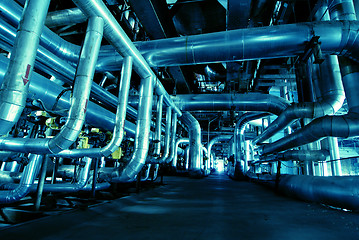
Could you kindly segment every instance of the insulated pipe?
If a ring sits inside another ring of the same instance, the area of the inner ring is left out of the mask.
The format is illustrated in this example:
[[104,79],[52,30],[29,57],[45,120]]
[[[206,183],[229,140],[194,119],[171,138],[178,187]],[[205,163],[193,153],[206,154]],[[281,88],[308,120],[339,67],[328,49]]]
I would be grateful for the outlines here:
[[159,163],[163,163],[168,158],[169,154],[170,141],[171,129],[172,110],[172,108],[171,107],[167,107],[166,110],[166,126],[165,133],[164,148],[164,152],[162,156],[158,159]]
[[90,94],[91,86],[98,54],[101,43],[102,37],[103,22],[101,18],[96,17],[89,20],[87,31],[81,54],[79,65],[77,71],[71,104],[66,124],[62,127],[60,132],[54,138],[48,139],[9,138],[4,138],[0,139],[0,149],[21,152],[46,153],[57,153],[70,147],[72,143],[76,140],[80,132],[85,121],[85,117]]
[[250,93],[246,94],[193,94],[177,95],[172,98],[176,105],[183,111],[207,110],[214,111],[234,110],[237,111],[258,111],[269,112],[278,115],[284,111],[289,105],[288,101],[282,98],[272,95],[268,94],[256,93]]
[[156,111],[156,123],[155,136],[155,140],[154,138],[155,144],[154,156],[156,159],[159,155],[160,157],[161,147],[161,142],[162,124],[162,117],[163,99],[163,95],[160,95],[158,99]]
[[[233,139],[234,140],[235,162],[235,171],[234,176],[236,177],[240,177],[247,171],[248,167],[248,163],[246,158],[242,153],[242,144],[243,144],[245,140],[244,135],[244,131],[246,126],[250,121],[254,120],[268,116],[268,113],[244,113],[238,120],[235,127]],[[243,164],[242,166],[242,162],[243,160]]]
[[[71,85],[75,76],[76,69],[70,64],[41,46],[41,42],[38,50],[36,59],[35,66],[39,68],[50,75],[52,75],[61,80]],[[93,82],[91,96],[97,100],[112,107],[116,107],[117,102],[117,98],[112,94],[101,87],[97,84]],[[2,40],[11,45],[11,46],[6,48],[6,50],[11,51],[12,50],[12,44],[14,41],[16,33],[16,29],[0,18],[0,35],[2,36]],[[137,116],[137,111],[130,106],[127,106],[128,115],[134,118]],[[122,70],[119,67],[118,70]]]
[[12,190],[8,190],[0,191],[0,203],[12,203],[18,201],[27,195],[30,191],[36,177],[41,167],[42,159],[43,159],[43,155],[30,154],[29,157],[29,161],[28,165],[25,166],[20,182],[17,186],[17,187]]
[[22,112],[25,107],[29,83],[31,79],[37,50],[49,5],[50,0],[34,0],[26,2],[15,41],[13,50],[10,59],[10,63],[5,74],[4,80],[0,88],[0,135],[6,135],[18,120]]
[[[136,45],[151,67],[174,66],[182,65],[205,64],[216,62],[226,62],[289,57],[297,56],[304,53],[307,43],[311,40],[313,36],[320,36],[321,49],[324,54],[347,56],[358,62],[359,56],[358,22],[354,21],[331,21],[329,22],[313,22],[240,29],[228,31],[189,36],[156,40],[136,43]],[[98,63],[98,71],[112,71],[118,69],[118,62],[122,61],[120,57],[113,54],[113,50],[109,48],[105,47],[108,51],[108,56],[102,54]]]
[[220,135],[218,136],[217,136],[211,139],[207,145],[208,155],[208,156],[211,161],[212,155],[212,149],[213,145],[221,141],[227,141],[229,140],[234,136],[230,135]]
[[325,150],[289,150],[284,152],[268,156],[261,156],[259,162],[283,161],[291,161],[289,160],[301,161],[305,162],[306,161],[311,162],[316,161],[325,161],[328,156],[329,156],[329,152]]
[[152,76],[147,79],[142,79],[140,84],[139,105],[137,121],[134,151],[130,161],[123,171],[119,174],[116,170],[112,175],[111,182],[127,182],[134,181],[137,175],[141,170],[146,161],[149,145],[149,138],[151,118],[152,110],[153,90],[154,78],[156,78]]
[[86,156],[96,158],[106,157],[108,156],[117,150],[122,142],[124,134],[124,127],[126,115],[126,110],[129,92],[130,87],[130,83],[132,71],[132,57],[126,57],[123,63],[121,74],[121,78],[119,87],[117,113],[116,111],[115,125],[113,129],[113,133],[111,141],[104,147],[102,148],[78,149],[64,150],[54,155],[58,156],[70,158]]
[[174,157],[173,155],[172,166],[173,168],[177,168],[178,150],[180,144],[188,144],[189,142],[189,138],[178,138],[175,142],[175,147],[173,153]]
[[177,113],[173,113],[172,120],[172,129],[170,143],[170,155],[166,160],[167,163],[169,163],[174,160],[173,159],[175,155],[174,153],[175,149],[175,143],[177,128],[177,122],[178,120],[177,115],[178,115]]
[[49,28],[61,26],[65,26],[84,22],[87,20],[87,17],[83,14],[81,10],[77,8],[70,8],[72,9],[67,9],[51,12],[48,13],[46,18],[45,25]]
[[[41,99],[43,103],[47,109],[51,109],[53,105],[57,102],[57,106],[55,110],[58,114],[64,116],[65,114],[65,109],[69,109],[70,105],[70,93],[68,92],[66,93],[57,101],[57,97],[65,89],[46,78],[34,72],[32,81],[30,82],[29,91],[28,97],[32,100]],[[91,125],[95,127],[99,127],[108,130],[113,130],[115,123],[115,114],[101,107],[90,101],[88,105],[86,117],[86,122]],[[9,59],[1,55],[0,56],[0,82],[3,81],[4,75],[9,62]],[[135,136],[135,126],[132,122],[125,121],[125,129],[127,136],[131,137]]]
[[101,0],[93,0],[89,2],[88,0],[72,0],[82,11],[88,17],[98,16],[104,19],[104,35],[107,40],[116,50],[122,57],[131,56],[133,57],[134,67],[135,71],[137,72],[142,79],[153,79],[153,84],[157,95],[163,95],[165,102],[167,106],[171,106],[174,111],[178,113],[179,116],[181,116],[181,112],[173,102],[163,86],[154,73],[151,68],[141,54],[134,45],[123,30],[117,21]]
[[272,122],[264,132],[253,140],[253,144],[264,141],[272,136],[290,124],[295,120],[299,118],[309,118],[311,119],[321,117],[327,115],[334,115],[341,107],[345,99],[345,95],[341,79],[338,60],[336,56],[326,56],[324,62],[319,66],[320,76],[317,87],[321,93],[321,96],[317,102],[312,102],[296,103],[289,106],[283,113],[279,115],[277,119]]
[[183,112],[181,119],[184,124],[188,127],[189,135],[190,146],[189,159],[189,173],[191,177],[203,177],[202,166],[202,154],[201,133],[201,128],[199,122],[188,112]]

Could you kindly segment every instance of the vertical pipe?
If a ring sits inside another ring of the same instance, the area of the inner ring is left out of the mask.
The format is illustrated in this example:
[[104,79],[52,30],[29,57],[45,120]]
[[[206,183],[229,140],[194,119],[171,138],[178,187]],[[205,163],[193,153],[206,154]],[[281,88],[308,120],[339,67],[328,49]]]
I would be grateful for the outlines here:
[[44,155],[41,168],[40,175],[38,183],[36,197],[35,206],[35,210],[38,211],[39,211],[41,203],[42,195],[45,182],[46,178],[47,164],[47,157],[45,156]]
[[342,176],[342,172],[340,160],[340,156],[339,152],[338,141],[336,137],[328,137],[329,148],[331,164],[332,170],[332,175],[335,176]]
[[177,122],[178,113],[174,112],[172,116],[172,130],[170,140],[170,155],[166,160],[167,163],[170,163],[172,160],[173,162],[175,146],[176,142]]
[[36,54],[50,1],[51,0],[32,0],[26,2],[20,22],[12,53],[11,52],[10,63],[5,74],[4,80],[0,88],[0,135],[4,135],[7,134],[18,120],[26,104],[26,100],[34,65]]
[[159,160],[160,163],[164,163],[167,158],[169,154],[170,137],[171,129],[171,123],[172,113],[172,109],[170,106],[166,108],[166,122],[165,133],[164,146],[164,150],[163,154]]
[[163,99],[163,95],[160,95],[158,99],[156,111],[156,123],[155,136],[155,140],[154,138],[155,144],[154,157],[158,157],[160,155],[161,147],[161,141],[162,123],[162,117]]

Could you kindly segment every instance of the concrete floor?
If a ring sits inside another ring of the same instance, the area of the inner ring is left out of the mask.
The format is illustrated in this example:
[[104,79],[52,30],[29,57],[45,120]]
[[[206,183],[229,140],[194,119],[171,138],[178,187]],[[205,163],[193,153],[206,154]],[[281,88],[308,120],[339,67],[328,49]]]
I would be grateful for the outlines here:
[[359,214],[330,209],[320,205],[306,203],[279,196],[270,190],[262,186],[247,182],[234,182],[224,175],[212,175],[204,179],[193,179],[174,177],[165,177],[165,185],[104,204],[87,209],[74,211],[40,219],[6,229],[0,231],[1,239],[99,239],[154,239],[158,240],[165,239],[246,239],[283,239],[287,240],[296,239],[306,240],[311,239],[316,240],[359,239]]

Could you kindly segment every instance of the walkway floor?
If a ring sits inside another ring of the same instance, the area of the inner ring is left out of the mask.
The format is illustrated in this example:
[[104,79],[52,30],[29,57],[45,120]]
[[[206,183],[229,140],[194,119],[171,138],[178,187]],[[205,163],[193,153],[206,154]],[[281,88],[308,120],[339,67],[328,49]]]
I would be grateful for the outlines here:
[[104,204],[84,210],[79,210],[58,215],[44,218],[0,231],[1,239],[67,239],[131,239],[135,240],[146,239],[153,239],[157,240],[166,239],[174,240],[199,239],[242,239],[246,240],[257,239],[281,239],[288,240],[297,239],[306,240],[310,239],[317,240],[359,239],[359,214],[330,209],[323,206],[294,200],[277,195],[270,190],[262,186],[247,182],[236,182],[223,175],[213,175],[204,179],[193,179],[174,177],[165,177],[165,185]]

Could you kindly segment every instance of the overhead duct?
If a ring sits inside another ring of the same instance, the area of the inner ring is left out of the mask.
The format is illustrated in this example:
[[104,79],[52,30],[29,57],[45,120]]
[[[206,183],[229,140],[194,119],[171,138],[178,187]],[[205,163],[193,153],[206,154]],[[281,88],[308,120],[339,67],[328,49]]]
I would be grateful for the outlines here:
[[172,167],[175,169],[177,168],[178,150],[179,146],[181,144],[189,144],[189,138],[178,138],[175,142],[175,147],[173,153]]
[[202,153],[201,132],[201,128],[199,122],[188,112],[183,112],[181,119],[184,124],[188,127],[189,135],[190,146],[189,151],[189,172],[190,176],[195,178],[199,177],[203,177],[202,166]]
[[[20,152],[45,153],[57,153],[71,146],[71,145],[77,138],[85,121],[85,117],[90,94],[91,86],[98,54],[101,43],[102,37],[103,22],[101,18],[90,18],[88,25],[87,32],[81,53],[81,57],[77,71],[73,92],[73,96],[71,98],[71,105],[66,123],[61,129],[61,131],[53,138],[40,139],[20,138],[0,138],[0,149]],[[27,91],[27,89],[23,89],[22,91]]]
[[10,131],[14,124],[18,121],[26,103],[27,93],[32,75],[36,54],[40,39],[41,34],[50,2],[50,0],[42,1],[38,0],[27,1],[25,5],[24,10],[19,26],[14,44],[14,48],[10,58],[10,63],[7,70],[2,84],[0,88],[0,135],[5,135]]
[[172,98],[176,105],[183,111],[207,110],[214,111],[223,111],[227,110],[244,111],[258,111],[269,112],[278,115],[284,111],[289,105],[288,101],[282,98],[272,95],[268,94],[254,93],[249,93],[247,94],[193,94],[177,95]]
[[[217,62],[223,62],[242,61],[260,59],[267,59],[297,56],[304,53],[307,43],[309,43],[313,36],[320,36],[321,50],[325,54],[345,56],[359,62],[359,41],[357,37],[359,25],[357,21],[331,21],[329,22],[315,22],[279,25],[264,27],[250,28],[205,34],[149,41],[136,43],[137,47],[151,67],[174,66],[182,65],[205,64]],[[104,47],[99,59],[98,66],[98,71],[115,71],[118,67],[118,63],[122,61],[120,56],[114,55],[110,47]]]

